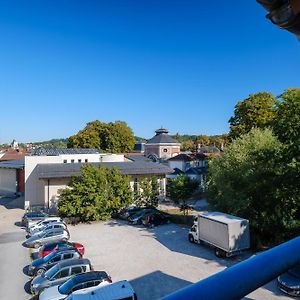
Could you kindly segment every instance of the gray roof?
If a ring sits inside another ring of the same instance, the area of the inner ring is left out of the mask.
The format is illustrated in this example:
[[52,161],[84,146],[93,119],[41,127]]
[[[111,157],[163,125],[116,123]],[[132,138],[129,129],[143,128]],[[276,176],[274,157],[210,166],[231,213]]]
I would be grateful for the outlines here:
[[149,162],[153,161],[149,158],[143,155],[125,155],[125,159],[126,158],[132,161],[145,161]]
[[92,148],[36,148],[38,149],[34,149],[30,154],[32,156],[55,156],[62,155],[67,154],[65,155],[74,154],[98,154],[100,153],[99,150]]
[[157,130],[156,131],[156,135],[149,140],[148,140],[147,144],[158,144],[156,143],[165,144],[179,144],[179,143],[168,135],[168,131],[166,129],[162,128]]
[[[134,162],[108,162],[90,163],[90,165],[97,166],[101,166],[109,168],[115,167],[118,168],[123,175],[163,175],[172,173],[174,171],[172,169],[162,164],[150,162],[140,161],[136,161]],[[37,167],[38,175],[40,179],[59,178],[69,178],[72,176],[80,176],[80,167],[85,164],[80,163],[58,164],[39,164]]]
[[10,161],[1,161],[0,164],[0,168],[15,169],[24,169],[25,162],[23,161],[25,160],[12,160]]

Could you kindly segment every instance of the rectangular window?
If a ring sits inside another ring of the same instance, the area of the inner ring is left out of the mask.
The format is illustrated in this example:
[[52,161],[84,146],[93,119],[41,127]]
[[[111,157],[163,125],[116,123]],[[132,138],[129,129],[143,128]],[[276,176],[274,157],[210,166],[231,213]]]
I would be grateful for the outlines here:
[[78,163],[81,163],[81,159],[78,159]]
[[74,159],[71,159],[71,163],[74,163]]
[[63,163],[67,163],[67,160],[63,160]]
[[85,159],[85,163],[89,162],[88,161],[88,159]]

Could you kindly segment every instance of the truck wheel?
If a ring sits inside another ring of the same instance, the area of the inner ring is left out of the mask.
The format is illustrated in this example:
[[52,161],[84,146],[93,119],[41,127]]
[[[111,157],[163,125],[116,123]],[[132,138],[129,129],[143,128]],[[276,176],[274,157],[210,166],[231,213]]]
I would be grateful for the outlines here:
[[219,258],[226,258],[227,257],[226,253],[227,254],[224,250],[217,248],[215,248],[215,255]]
[[188,236],[189,242],[194,243],[195,243],[195,241],[193,235],[190,235]]

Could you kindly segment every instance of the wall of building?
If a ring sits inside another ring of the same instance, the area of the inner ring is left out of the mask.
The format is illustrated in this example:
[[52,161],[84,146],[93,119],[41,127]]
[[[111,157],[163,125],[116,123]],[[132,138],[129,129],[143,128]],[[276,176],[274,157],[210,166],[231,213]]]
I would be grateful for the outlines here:
[[[67,187],[70,181],[70,178],[57,178],[48,180],[46,179],[40,180],[41,185],[41,201],[40,205],[53,212],[57,209],[57,205],[59,200],[59,190]],[[165,198],[166,194],[166,180],[165,176],[157,176],[158,181],[160,190],[160,197],[161,199]],[[146,176],[142,175],[132,175],[130,182],[130,187],[134,190],[134,184],[136,179],[139,181],[147,177],[152,177],[153,175]]]
[[1,195],[5,195],[15,193],[17,192],[17,180],[16,169],[2,168],[0,168],[0,193]]
[[180,146],[177,144],[163,144],[159,143],[161,144],[146,144],[145,147],[145,156],[147,156],[153,154],[157,155],[160,158],[164,159],[168,159],[177,155],[180,153]]

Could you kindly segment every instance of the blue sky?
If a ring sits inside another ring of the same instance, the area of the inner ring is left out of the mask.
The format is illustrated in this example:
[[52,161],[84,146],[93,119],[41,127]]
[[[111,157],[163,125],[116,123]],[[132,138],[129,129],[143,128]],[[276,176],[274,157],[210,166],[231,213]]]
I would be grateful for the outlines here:
[[0,4],[0,99],[1,103],[0,134],[0,143],[10,142],[14,138],[21,142],[39,141],[53,138],[68,137],[84,127],[87,122],[97,119],[104,122],[125,120],[137,136],[150,138],[156,129],[164,125],[171,133],[204,134],[221,134],[228,131],[228,122],[237,101],[245,99],[249,94],[261,91],[269,91],[278,96],[286,87],[300,87],[300,44],[293,35],[278,29],[265,19],[265,11],[253,0],[212,1],[186,0],[100,1],[9,1],[2,0]]

